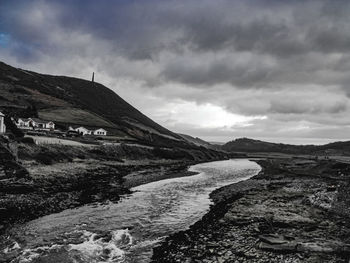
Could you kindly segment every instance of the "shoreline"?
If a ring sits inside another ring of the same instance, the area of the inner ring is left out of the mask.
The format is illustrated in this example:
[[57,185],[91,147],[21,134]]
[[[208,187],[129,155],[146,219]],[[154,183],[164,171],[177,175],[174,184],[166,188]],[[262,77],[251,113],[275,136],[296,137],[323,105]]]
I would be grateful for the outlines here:
[[[136,166],[115,164],[110,167],[100,167],[89,171],[94,174],[83,173],[79,174],[73,174],[74,178],[41,178],[29,183],[12,183],[7,188],[21,188],[17,190],[13,189],[8,199],[2,197],[1,206],[6,208],[1,208],[0,225],[0,236],[6,233],[7,229],[16,224],[21,224],[40,217],[65,210],[82,206],[91,203],[108,201],[118,202],[123,195],[132,193],[131,188],[144,184],[169,178],[188,176],[195,174],[187,171],[187,167],[197,163],[180,163],[162,163]],[[137,177],[138,172],[145,178],[134,180],[133,176]],[[23,193],[13,193],[16,192],[23,191]],[[125,177],[130,177],[126,180],[125,181]]]
[[214,203],[207,214],[187,230],[179,232],[170,236],[153,250],[152,262],[291,262],[348,262],[350,258],[350,213],[348,203],[350,169],[349,165],[330,160],[326,161],[319,161],[292,158],[280,160],[261,160],[255,161],[263,168],[258,174],[248,180],[220,188],[212,192],[210,196]]
[[[0,180],[0,239],[14,224],[22,224],[28,221],[47,215],[91,203],[108,201],[118,202],[122,195],[131,193],[131,188],[144,184],[165,179],[192,175],[195,173],[188,171],[188,167],[197,163],[221,160],[224,156],[214,156],[204,157],[200,155],[198,159],[194,160],[178,159],[163,159],[153,156],[151,152],[146,152],[142,149],[138,149],[134,147],[109,147],[97,148],[87,151],[78,147],[55,146],[49,147],[23,145],[19,152],[21,165],[19,164],[6,148],[0,145],[0,155],[5,156],[0,162],[0,169],[6,170],[7,178]],[[44,159],[45,163],[39,163],[43,156],[48,156],[52,159]],[[130,155],[130,159],[120,159],[116,157]],[[85,155],[83,159],[78,157]],[[8,166],[12,169],[7,171]],[[57,161],[56,156],[61,159]]]

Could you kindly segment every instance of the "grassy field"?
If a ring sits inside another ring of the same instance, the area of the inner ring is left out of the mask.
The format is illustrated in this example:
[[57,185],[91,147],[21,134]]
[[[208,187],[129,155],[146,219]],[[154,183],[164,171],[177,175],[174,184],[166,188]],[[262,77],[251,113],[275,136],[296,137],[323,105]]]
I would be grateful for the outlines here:
[[110,128],[117,128],[117,126],[110,122],[95,114],[81,109],[69,107],[70,108],[57,108],[41,110],[39,112],[39,117],[46,120],[50,120],[63,123],[72,123],[76,125],[89,126],[94,126]]

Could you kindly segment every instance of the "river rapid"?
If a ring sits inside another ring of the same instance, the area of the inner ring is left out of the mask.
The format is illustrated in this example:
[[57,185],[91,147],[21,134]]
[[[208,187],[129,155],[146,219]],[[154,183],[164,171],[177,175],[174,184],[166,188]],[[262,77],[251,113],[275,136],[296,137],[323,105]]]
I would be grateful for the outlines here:
[[97,203],[63,211],[34,220],[10,230],[9,234],[0,241],[0,255],[15,256],[11,263],[81,263],[85,262],[94,263],[117,262],[149,262],[152,255],[152,248],[157,245],[170,234],[187,229],[204,215],[209,209],[211,202],[208,196],[212,191],[223,186],[245,180],[257,174],[261,168],[255,163],[244,159],[200,163],[190,167],[190,171],[199,172],[196,175],[159,181],[139,186],[132,189],[133,193],[124,197],[117,203]]

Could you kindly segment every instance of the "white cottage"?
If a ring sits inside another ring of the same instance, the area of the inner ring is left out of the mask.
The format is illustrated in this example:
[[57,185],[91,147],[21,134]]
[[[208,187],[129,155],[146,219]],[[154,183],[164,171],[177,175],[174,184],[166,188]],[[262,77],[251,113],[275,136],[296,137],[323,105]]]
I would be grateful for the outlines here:
[[0,134],[2,134],[6,132],[6,126],[4,122],[4,118],[5,116],[4,114],[0,112]]
[[107,135],[107,131],[102,128],[100,128],[93,131],[94,136],[95,135],[102,136],[106,136]]
[[90,135],[101,136],[105,136],[107,135],[107,131],[102,128],[101,128],[94,130],[90,130],[82,126],[77,128],[73,128],[71,125],[68,129],[68,130],[73,131],[73,130],[77,132],[82,135]]
[[38,118],[19,118],[16,123],[17,127],[21,129],[30,129],[35,128],[45,130],[53,130],[55,129],[55,125],[54,122],[50,121],[45,121]]
[[90,135],[91,133],[92,132],[84,127],[79,127],[74,130],[78,132],[82,135]]
[[16,123],[16,126],[19,128],[23,129],[27,129],[32,128],[30,125],[31,119],[29,118],[19,118]]
[[55,124],[51,121],[46,121],[36,118],[30,118],[33,124],[36,128],[48,130],[54,130],[55,126]]

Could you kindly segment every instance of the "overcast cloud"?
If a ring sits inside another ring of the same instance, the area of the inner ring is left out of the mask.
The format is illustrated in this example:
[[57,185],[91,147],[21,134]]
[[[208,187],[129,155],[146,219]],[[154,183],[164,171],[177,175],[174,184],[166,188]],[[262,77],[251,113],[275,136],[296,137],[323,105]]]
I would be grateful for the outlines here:
[[304,143],[321,143],[334,140],[348,140],[350,132],[350,73],[350,1],[339,1],[217,0],[151,0],[147,1],[127,0],[114,1],[106,0],[54,0],[13,1],[1,0],[0,5],[0,59],[12,65],[45,73],[90,78],[94,70],[97,81],[109,87],[140,110],[164,126],[174,131],[201,137],[208,140],[225,141],[244,136],[283,142]]

